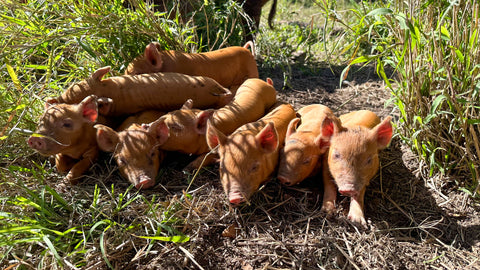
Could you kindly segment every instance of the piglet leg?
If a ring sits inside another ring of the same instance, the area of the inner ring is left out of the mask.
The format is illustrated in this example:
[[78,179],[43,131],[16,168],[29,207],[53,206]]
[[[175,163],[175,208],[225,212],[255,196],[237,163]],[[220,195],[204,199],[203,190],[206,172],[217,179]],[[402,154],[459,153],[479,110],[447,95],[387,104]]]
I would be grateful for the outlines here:
[[323,169],[322,171],[323,175],[324,193],[323,201],[321,211],[325,212],[328,214],[332,214],[335,209],[335,204],[337,193],[337,189],[329,170],[328,163],[328,157],[324,157],[323,162]]
[[352,196],[351,199],[348,217],[352,222],[360,224],[365,227],[367,226],[366,220],[365,220],[363,211],[364,203],[365,188],[359,192],[358,195]]
[[219,157],[218,158],[218,154],[213,154],[206,155],[209,153],[206,153],[199,156],[194,160],[187,165],[183,170],[183,171],[188,172],[193,172],[194,170],[199,168],[205,157],[205,160],[203,164],[203,167],[213,164]]
[[62,173],[66,173],[67,172],[75,165],[76,161],[76,160],[70,157],[60,153],[55,155],[55,161],[56,167],[58,172]]
[[92,148],[85,152],[81,159],[71,168],[69,172],[65,178],[66,181],[69,182],[74,185],[78,183],[79,179],[91,166],[97,159],[98,157],[98,150],[95,146],[95,148]]

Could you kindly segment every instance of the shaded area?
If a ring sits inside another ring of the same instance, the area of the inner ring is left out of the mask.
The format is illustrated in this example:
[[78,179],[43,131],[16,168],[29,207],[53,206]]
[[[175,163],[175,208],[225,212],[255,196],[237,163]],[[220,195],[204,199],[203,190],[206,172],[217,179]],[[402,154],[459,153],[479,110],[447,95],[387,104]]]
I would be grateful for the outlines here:
[[[111,246],[108,250],[109,259],[114,267],[125,269],[200,269],[259,269],[428,269],[432,268],[453,269],[480,269],[480,219],[478,207],[462,192],[437,187],[434,179],[423,180],[419,175],[425,175],[424,167],[396,136],[389,147],[381,152],[381,169],[368,188],[365,197],[365,214],[369,229],[359,229],[347,220],[349,198],[339,196],[338,211],[330,218],[320,212],[323,193],[323,187],[319,176],[310,178],[295,187],[284,187],[275,179],[265,184],[251,199],[251,204],[232,209],[220,184],[217,165],[203,169],[190,188],[191,199],[182,199],[183,191],[187,190],[191,176],[185,174],[180,170],[196,157],[173,153],[169,153],[157,179],[157,185],[152,189],[141,191],[143,196],[170,205],[179,205],[175,217],[182,221],[174,226],[178,231],[190,236],[190,241],[183,244],[156,241],[150,248],[148,241],[130,235],[120,238],[113,233],[105,236]],[[338,115],[356,109],[370,109],[383,118],[387,115],[397,116],[391,106],[384,107],[390,93],[370,68],[350,73],[350,85],[338,89],[338,73],[331,73],[329,69],[310,69],[294,67],[286,89],[279,88],[284,76],[281,69],[260,70],[261,77],[272,77],[279,92],[279,99],[293,104],[296,109],[308,104],[321,103],[328,106]],[[102,155],[98,164],[93,167],[91,174],[81,185],[72,188],[72,192],[92,193],[94,184],[101,184],[108,188],[115,183],[115,189],[122,191],[128,189],[129,183],[120,177],[108,155]],[[135,202],[113,218],[122,224],[143,222],[142,213],[150,211],[145,203]],[[87,266],[94,268],[107,268],[103,258],[91,256]],[[221,236],[224,230],[232,225],[237,228],[234,238]]]
[[[323,267],[330,269],[414,269],[436,267],[455,269],[466,266],[479,268],[478,257],[480,253],[480,220],[475,209],[469,203],[466,195],[453,190],[446,194],[441,193],[418,176],[422,167],[411,152],[395,137],[389,148],[381,152],[381,169],[367,190],[365,201],[365,214],[370,227],[366,230],[359,229],[346,219],[350,199],[340,196],[338,210],[334,217],[327,217],[319,211],[322,203],[323,189],[320,177],[313,177],[294,187],[283,187],[274,179],[253,196],[251,204],[234,209],[230,208],[218,180],[217,167],[209,168],[195,184],[203,189],[202,193],[209,210],[217,209],[217,216],[206,215],[204,220],[197,220],[200,226],[190,231],[193,240],[183,246],[193,255],[194,260],[205,269],[263,269],[267,268],[316,269]],[[385,102],[389,97],[389,93],[371,68],[350,73],[350,86],[338,89],[338,78],[341,71],[333,73],[328,69],[311,70],[293,68],[288,87],[279,91],[279,99],[293,104],[296,109],[311,103],[321,103],[332,108],[338,115],[352,110],[369,109],[377,113],[382,118],[389,114],[395,117],[391,107],[385,107]],[[148,269],[180,268],[197,269],[195,263],[185,257],[185,253],[169,243],[164,249],[169,251],[160,256],[151,255],[139,265],[137,261],[128,265],[133,268]],[[274,80],[276,88],[280,89],[277,83],[283,81],[283,70],[260,70],[261,77],[270,77]],[[238,235],[233,239],[222,237],[222,232],[231,225],[236,225]]]

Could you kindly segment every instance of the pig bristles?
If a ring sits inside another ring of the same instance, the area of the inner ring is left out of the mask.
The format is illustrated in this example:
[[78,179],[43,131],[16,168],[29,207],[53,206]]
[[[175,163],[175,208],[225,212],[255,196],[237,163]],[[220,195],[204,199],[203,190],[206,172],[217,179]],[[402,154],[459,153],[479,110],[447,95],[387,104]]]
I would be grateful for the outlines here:
[[199,172],[203,166],[205,162],[205,161],[209,155],[216,153],[217,150],[219,146],[218,145],[212,149],[206,154],[198,168],[196,169],[195,173],[190,182],[185,192],[188,192],[192,184],[196,178]]

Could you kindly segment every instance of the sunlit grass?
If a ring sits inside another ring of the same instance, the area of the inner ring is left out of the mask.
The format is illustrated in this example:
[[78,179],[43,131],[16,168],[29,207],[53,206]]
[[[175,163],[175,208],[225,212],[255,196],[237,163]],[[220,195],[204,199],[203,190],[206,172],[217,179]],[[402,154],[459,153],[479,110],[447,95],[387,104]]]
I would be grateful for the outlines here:
[[[181,243],[190,239],[176,228],[183,225],[187,211],[182,200],[173,198],[166,203],[154,196],[146,197],[131,187],[118,190],[113,186],[95,185],[94,189],[87,192],[67,194],[56,190],[57,186],[50,183],[60,182],[63,176],[57,174],[50,159],[39,156],[26,146],[26,135],[14,130],[34,130],[38,116],[42,113],[44,100],[48,97],[57,95],[70,84],[88,77],[94,69],[108,65],[112,66],[111,75],[120,75],[130,60],[143,52],[145,45],[154,40],[159,42],[167,49],[190,51],[205,51],[232,44],[240,45],[243,29],[237,26],[239,6],[231,1],[223,1],[223,6],[205,5],[183,25],[178,17],[168,18],[165,13],[153,10],[142,1],[130,1],[136,9],[126,9],[120,1],[32,1],[22,4],[17,1],[5,1],[0,7],[0,33],[4,38],[0,40],[0,102],[1,162],[0,174],[2,181],[0,187],[0,265],[7,267],[17,264],[37,268],[84,268],[96,263],[113,269],[111,256],[135,245],[151,247],[141,254],[147,254],[153,244],[159,241]],[[197,27],[194,22],[208,19],[210,24],[208,29]],[[144,205],[140,211],[132,205]]]
[[[240,6],[233,1],[222,1],[217,5],[204,5],[181,26],[179,17],[168,18],[167,14],[151,9],[140,1],[132,1],[136,9],[125,9],[120,1],[28,1],[25,5],[15,1],[5,1],[0,7],[0,60],[0,206],[0,265],[7,267],[18,263],[29,268],[91,267],[96,263],[112,268],[113,255],[120,254],[127,248],[138,247],[140,256],[149,253],[158,242],[181,244],[190,240],[188,218],[200,199],[190,194],[162,196],[146,195],[133,189],[102,184],[103,176],[93,180],[87,191],[79,189],[67,194],[57,191],[55,183],[63,177],[56,172],[51,159],[35,154],[25,143],[27,136],[19,132],[14,132],[15,128],[34,130],[38,116],[42,113],[44,98],[57,95],[69,84],[86,78],[93,70],[106,65],[112,66],[111,75],[121,75],[129,60],[143,52],[144,46],[153,40],[159,41],[165,48],[187,51],[205,51],[231,45],[243,45],[243,29],[238,27]],[[280,0],[273,31],[265,27],[271,2],[263,8],[262,29],[256,39],[259,55],[259,64],[264,67],[282,67],[287,73],[295,53],[305,51],[305,66],[314,66],[319,62],[337,65],[378,61],[379,73],[387,79],[382,67],[389,65],[396,69],[400,77],[397,87],[392,88],[401,115],[398,127],[404,140],[411,143],[418,155],[428,161],[433,171],[467,173],[473,176],[470,191],[478,179],[478,99],[478,28],[461,26],[471,24],[468,6],[439,7],[427,5],[405,20],[408,8],[396,0],[393,6],[378,0],[371,4],[340,1],[291,2]],[[423,23],[437,20],[439,14],[444,19],[432,27]],[[466,16],[452,16],[454,10]]]

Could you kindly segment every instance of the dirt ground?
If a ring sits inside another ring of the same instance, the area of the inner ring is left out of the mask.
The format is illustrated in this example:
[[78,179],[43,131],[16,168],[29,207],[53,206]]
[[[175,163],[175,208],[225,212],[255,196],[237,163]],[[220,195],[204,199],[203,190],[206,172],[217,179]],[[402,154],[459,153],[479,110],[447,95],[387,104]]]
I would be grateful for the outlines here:
[[[186,177],[180,170],[191,158],[183,156],[170,156],[160,178],[160,183],[143,193],[148,199],[153,195],[179,204],[189,210],[176,213],[188,221],[177,228],[192,238],[189,242],[182,244],[156,242],[147,253],[145,243],[136,239],[111,254],[110,260],[114,266],[123,269],[366,269],[480,269],[480,227],[479,208],[465,193],[452,188],[454,179],[424,178],[426,169],[396,135],[389,147],[381,152],[381,170],[372,181],[365,196],[365,211],[369,229],[361,229],[350,223],[346,218],[349,200],[340,196],[337,214],[328,218],[320,211],[323,189],[321,177],[313,177],[294,187],[283,187],[274,179],[266,184],[253,197],[250,205],[232,208],[226,199],[218,179],[218,167],[204,168],[188,190],[194,196],[192,200],[181,199],[182,191],[187,189]],[[348,78],[349,84],[339,88],[340,67],[307,68],[300,65],[292,67],[286,88],[281,91],[285,75],[281,69],[260,69],[260,78],[271,77],[274,81],[279,99],[291,103],[297,109],[305,105],[316,103],[327,105],[339,115],[352,110],[367,109],[374,111],[382,118],[391,114],[396,121],[398,117],[392,106],[384,106],[391,95],[372,68],[352,69]],[[107,186],[111,180],[121,187],[129,185],[115,172],[105,179]],[[97,268],[102,259],[98,258],[88,268]],[[96,173],[105,175],[105,169],[95,168]],[[230,237],[221,235],[230,226]],[[82,189],[91,190],[88,182]]]

